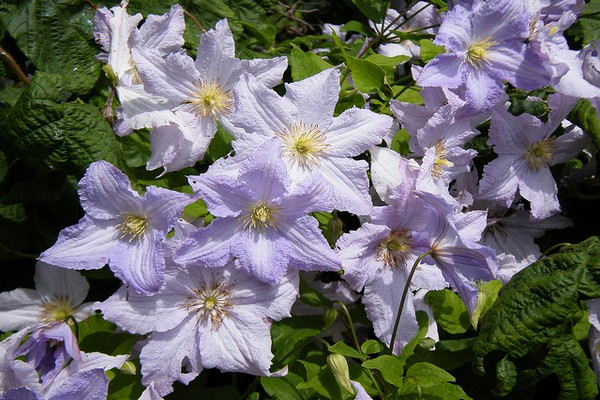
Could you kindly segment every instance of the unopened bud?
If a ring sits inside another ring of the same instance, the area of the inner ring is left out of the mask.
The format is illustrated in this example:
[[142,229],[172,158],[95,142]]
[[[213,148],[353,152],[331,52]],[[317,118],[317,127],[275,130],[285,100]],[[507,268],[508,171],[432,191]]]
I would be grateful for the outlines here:
[[355,392],[350,381],[348,364],[344,356],[340,354],[329,354],[327,360],[327,362],[334,376],[339,384],[350,393],[355,394]]
[[130,361],[127,361],[121,366],[120,371],[123,373],[127,375],[135,375],[137,371],[136,365],[134,363]]
[[338,315],[338,311],[333,307],[328,307],[323,316],[325,324],[326,327],[330,327],[335,321],[336,320]]

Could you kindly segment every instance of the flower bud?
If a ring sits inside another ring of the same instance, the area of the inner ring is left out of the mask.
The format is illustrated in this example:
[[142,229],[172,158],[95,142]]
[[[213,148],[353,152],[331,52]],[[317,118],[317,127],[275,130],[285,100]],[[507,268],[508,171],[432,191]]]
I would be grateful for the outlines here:
[[327,362],[333,374],[340,386],[341,386],[349,392],[355,395],[355,392],[350,381],[348,364],[344,356],[340,354],[329,354],[327,360]]
[[335,321],[336,320],[339,313],[334,307],[328,307],[323,316],[325,324],[326,327],[330,327]]

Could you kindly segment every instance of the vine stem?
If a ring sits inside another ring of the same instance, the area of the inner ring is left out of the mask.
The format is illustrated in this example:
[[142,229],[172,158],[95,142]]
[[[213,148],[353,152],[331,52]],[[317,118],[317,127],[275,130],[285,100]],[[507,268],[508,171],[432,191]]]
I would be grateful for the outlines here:
[[572,244],[567,242],[562,242],[564,243],[559,243],[552,246],[545,251],[540,258],[546,257],[549,254],[556,249],[562,247],[568,246],[572,246]]
[[183,11],[186,16],[192,20],[192,21],[203,33],[207,31],[205,29],[203,26],[198,20],[196,17],[186,10],[184,9]]
[[0,55],[19,79],[22,82],[27,85],[30,83],[30,80],[17,63],[14,59],[4,48],[0,47]]
[[404,288],[398,310],[390,343],[390,349],[393,354],[393,352],[395,341],[397,334],[400,320],[406,299],[411,282],[417,268],[420,263],[427,255],[431,255],[433,251],[429,250],[419,256],[415,261],[411,269]]

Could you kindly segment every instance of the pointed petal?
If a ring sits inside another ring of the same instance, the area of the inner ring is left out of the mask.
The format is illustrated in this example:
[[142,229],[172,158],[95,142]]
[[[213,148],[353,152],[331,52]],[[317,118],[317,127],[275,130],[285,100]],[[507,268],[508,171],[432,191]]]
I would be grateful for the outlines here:
[[352,108],[345,111],[339,116],[335,118],[327,131],[327,143],[331,146],[326,150],[326,154],[338,157],[354,157],[371,148],[381,143],[382,139],[389,131],[392,126],[393,119],[386,115],[377,114],[369,110],[365,109]]
[[290,182],[286,166],[282,159],[281,141],[276,138],[269,140],[252,154],[244,163],[239,172],[239,180],[247,183],[256,196],[255,198],[264,201],[268,201],[279,197],[286,193],[286,188]]
[[44,396],[49,400],[69,399],[94,400],[103,400],[107,398],[108,392],[108,379],[102,369],[98,368],[89,370],[78,371],[60,381],[60,384],[50,384]]
[[20,289],[0,293],[0,331],[7,332],[23,329],[24,327],[34,325],[41,320],[43,311],[42,299],[39,293],[32,289]]
[[198,176],[190,176],[189,180],[192,187],[200,196],[206,204],[208,209],[214,216],[221,217],[237,217],[245,209],[253,204],[257,200],[255,195],[246,183],[225,175],[202,175]]
[[298,108],[302,121],[309,125],[317,125],[322,130],[327,128],[331,123],[340,90],[339,73],[337,69],[330,68],[303,80],[292,83],[285,83],[286,91],[285,98],[288,99]]
[[159,15],[149,14],[138,31],[134,31],[133,37],[134,47],[143,47],[157,50],[164,55],[175,52],[181,48],[184,44],[183,33],[185,29],[185,25],[183,9],[180,5],[173,5],[168,14]]
[[[235,46],[233,36],[228,24],[227,18],[218,21],[214,29],[208,30],[200,36],[200,42],[197,51],[198,56],[195,65],[203,79],[210,81],[217,81],[223,86],[235,83],[242,71],[241,64],[239,60],[235,58]],[[232,87],[227,87],[228,91]]]
[[195,201],[195,197],[191,195],[178,192],[154,186],[148,186],[144,200],[145,211],[148,218],[148,224],[153,228],[166,234],[174,225],[177,219],[181,214],[185,206]]
[[234,257],[236,257],[236,264],[242,269],[253,275],[262,281],[271,284],[277,284],[283,277],[288,270],[289,254],[288,243],[281,235],[272,228],[267,228],[264,232],[260,232],[250,229],[242,231],[238,237],[236,242],[232,243],[231,250]]
[[58,297],[67,298],[76,306],[82,303],[85,299],[89,290],[89,285],[86,278],[82,276],[79,272],[61,268],[41,262],[37,262],[36,269],[34,278],[36,289],[40,295],[49,300]]
[[296,186],[291,193],[282,200],[282,204],[286,210],[286,216],[294,218],[316,211],[324,211],[329,212],[334,209],[335,200],[332,186],[322,178],[320,174],[316,173],[311,175]]
[[174,261],[185,265],[190,265],[212,267],[221,267],[227,264],[233,256],[230,247],[237,239],[242,228],[242,223],[234,223],[233,218],[217,218],[210,223],[206,228],[202,228],[190,234],[179,251],[177,251]]
[[368,165],[365,161],[342,158],[323,158],[320,165],[320,171],[326,181],[333,185],[335,197],[335,208],[341,211],[347,211],[359,215],[368,215],[372,208],[372,202],[368,194],[368,189],[369,185],[366,173]]
[[77,225],[65,228],[60,232],[56,243],[49,249],[45,251],[40,255],[39,260],[46,263],[70,269],[98,269],[107,264],[116,245],[119,234],[112,221],[98,221],[84,216]]
[[260,58],[248,60],[241,60],[243,71],[249,73],[255,77],[257,81],[271,88],[277,85],[281,81],[283,74],[287,68],[288,62],[287,57],[283,56],[270,59],[260,59]]
[[431,86],[436,87],[457,88],[465,81],[463,68],[464,59],[461,55],[455,54],[439,54],[424,67],[418,79],[417,85],[427,87]]
[[560,211],[560,204],[557,197],[558,189],[549,167],[543,167],[534,172],[524,169],[519,182],[519,190],[521,195],[531,203],[531,214],[536,219],[545,219]]

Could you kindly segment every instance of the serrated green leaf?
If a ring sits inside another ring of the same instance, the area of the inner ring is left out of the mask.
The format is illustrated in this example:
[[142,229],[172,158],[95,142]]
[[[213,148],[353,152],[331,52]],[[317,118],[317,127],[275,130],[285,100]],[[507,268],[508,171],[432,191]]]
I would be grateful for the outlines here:
[[435,319],[438,325],[447,332],[453,334],[458,334],[465,333],[471,326],[468,312],[463,302],[458,295],[448,289],[429,292],[425,296],[425,300],[433,309]]
[[431,39],[424,39],[419,41],[420,51],[420,57],[422,61],[426,63],[432,60],[435,56],[439,54],[444,53],[445,49],[443,46],[434,45]]
[[4,129],[0,131],[0,139],[9,144],[5,150],[21,158],[33,168],[45,167],[49,170],[65,170],[70,173],[80,176],[92,162],[102,159],[112,163],[119,169],[123,169],[121,148],[110,126],[97,109],[89,105],[80,103],[60,103],[62,79],[59,75],[48,75],[38,72],[34,77],[15,105],[2,121]]
[[494,394],[499,397],[504,397],[508,395],[513,389],[516,384],[517,380],[517,371],[515,366],[513,362],[509,360],[507,356],[506,356],[500,360],[496,366],[496,376],[498,384],[494,390]]
[[292,50],[289,57],[289,61],[293,80],[298,81],[307,78],[327,69],[333,67],[320,57],[312,52],[305,52],[297,46],[292,45]]
[[353,80],[356,86],[361,92],[366,93],[377,92],[383,89],[385,82],[385,71],[379,66],[369,61],[349,56],[346,59],[347,66],[351,71]]
[[89,92],[101,75],[101,64],[97,57],[99,50],[94,41],[93,28],[93,9],[82,0],[77,1],[32,0],[23,3],[6,17],[5,23],[9,32],[21,50],[33,63],[40,72],[60,74],[64,77],[64,89],[81,94]]
[[[526,358],[528,369],[518,374],[517,381],[519,386],[533,385],[552,373],[557,376],[561,386],[559,398],[564,399],[576,398],[593,400],[599,391],[586,356],[573,335],[573,325],[582,318],[583,313],[580,301],[600,297],[600,238],[592,237],[577,245],[566,246],[558,253],[538,261],[514,276],[500,291],[496,302],[483,318],[479,335],[473,347],[474,357],[473,365],[479,374],[485,374],[484,358],[491,353],[508,356],[513,363]],[[499,381],[499,387],[511,386],[506,382]],[[541,348],[548,348],[547,353],[535,351]]]
[[328,348],[328,351],[332,353],[341,354],[341,355],[359,359],[363,360],[369,357],[359,352],[355,349],[351,347],[344,342],[338,341],[333,345]]
[[596,116],[598,112],[587,99],[581,99],[567,116],[567,118],[578,126],[582,128],[585,132],[591,136],[596,147],[600,149],[600,120]]

